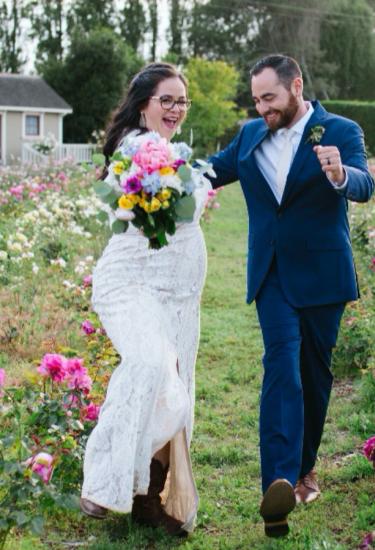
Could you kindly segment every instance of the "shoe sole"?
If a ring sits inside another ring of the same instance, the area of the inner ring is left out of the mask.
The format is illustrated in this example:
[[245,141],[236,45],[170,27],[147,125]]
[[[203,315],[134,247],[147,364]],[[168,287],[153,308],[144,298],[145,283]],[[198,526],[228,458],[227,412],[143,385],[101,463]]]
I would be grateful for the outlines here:
[[281,537],[287,535],[289,532],[289,528],[287,518],[288,514],[293,511],[296,505],[296,499],[292,485],[286,480],[277,480],[271,484],[265,494],[260,509],[260,513],[264,520],[265,524],[265,535],[271,537]]

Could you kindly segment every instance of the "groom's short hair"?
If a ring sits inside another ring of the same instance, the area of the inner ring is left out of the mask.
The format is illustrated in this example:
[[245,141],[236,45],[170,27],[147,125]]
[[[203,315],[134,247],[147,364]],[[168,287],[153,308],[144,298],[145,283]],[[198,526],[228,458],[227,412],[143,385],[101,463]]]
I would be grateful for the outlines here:
[[262,58],[254,64],[250,71],[250,81],[254,75],[255,76],[261,73],[264,69],[269,68],[273,69],[276,73],[280,81],[286,89],[290,90],[292,81],[298,77],[302,78],[302,72],[296,60],[291,57],[279,54],[273,54]]

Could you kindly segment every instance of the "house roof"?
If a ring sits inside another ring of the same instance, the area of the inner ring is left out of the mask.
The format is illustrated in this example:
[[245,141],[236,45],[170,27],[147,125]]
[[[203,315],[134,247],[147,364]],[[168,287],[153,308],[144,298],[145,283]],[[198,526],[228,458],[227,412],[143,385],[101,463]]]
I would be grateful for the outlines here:
[[71,106],[54,90],[40,77],[36,76],[29,76],[6,73],[0,73],[0,106],[5,107],[21,108],[23,107],[28,108],[43,109],[72,112]]

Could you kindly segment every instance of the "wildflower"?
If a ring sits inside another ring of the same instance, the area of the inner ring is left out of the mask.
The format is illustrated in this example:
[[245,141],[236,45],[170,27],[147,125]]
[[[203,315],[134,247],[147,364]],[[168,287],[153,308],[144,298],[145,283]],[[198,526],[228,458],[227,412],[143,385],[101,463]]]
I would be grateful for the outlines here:
[[100,410],[100,406],[95,405],[92,401],[87,406],[82,409],[83,415],[83,420],[92,421],[96,421],[98,418]]
[[46,485],[49,482],[52,476],[53,471],[54,459],[49,453],[41,452],[36,455],[29,458],[26,462],[26,466],[30,467],[32,472],[33,472],[39,476]]
[[55,382],[60,383],[65,379],[66,375],[66,360],[64,356],[57,354],[46,354],[43,358],[41,363],[37,369],[38,372],[44,377],[49,377]]
[[2,397],[3,393],[1,389],[5,384],[5,370],[1,368],[0,371],[0,397]]
[[83,279],[83,286],[86,287],[90,287],[92,284],[92,275],[90,274],[91,275],[86,275]]
[[374,468],[375,466],[375,436],[373,436],[366,441],[363,446],[363,452],[366,457],[368,460],[373,462]]
[[82,322],[81,327],[83,331],[86,335],[91,335],[89,334],[95,333],[96,329],[95,328],[89,320],[84,320],[86,321]]
[[83,365],[83,359],[76,357],[67,360],[66,370],[67,372],[66,380],[69,388],[78,390],[87,391],[91,389],[92,384],[92,380],[87,373],[87,369]]

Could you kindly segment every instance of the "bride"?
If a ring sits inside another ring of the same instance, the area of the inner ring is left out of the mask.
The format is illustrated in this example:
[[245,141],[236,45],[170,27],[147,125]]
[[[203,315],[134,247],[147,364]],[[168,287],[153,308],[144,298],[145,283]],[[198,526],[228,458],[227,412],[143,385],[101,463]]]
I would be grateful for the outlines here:
[[[206,198],[209,184],[205,182],[195,194],[196,209],[193,221],[178,226],[168,245],[159,250],[151,250],[144,235],[131,224],[125,233],[114,235],[110,240],[94,271],[93,286],[93,306],[121,358],[121,362],[112,375],[97,425],[89,437],[85,454],[81,509],[91,517],[104,518],[108,510],[125,513],[132,512],[133,521],[154,527],[162,526],[170,534],[184,536],[193,529],[198,502],[189,453],[194,413],[194,373],[199,335],[199,315],[200,299],[206,271],[206,250],[199,220]],[[189,105],[186,80],[171,64],[153,63],[141,70],[132,81],[127,94],[110,125],[104,150],[107,160],[121,145],[122,138],[132,132],[140,134],[154,130],[169,141],[185,119]]]

